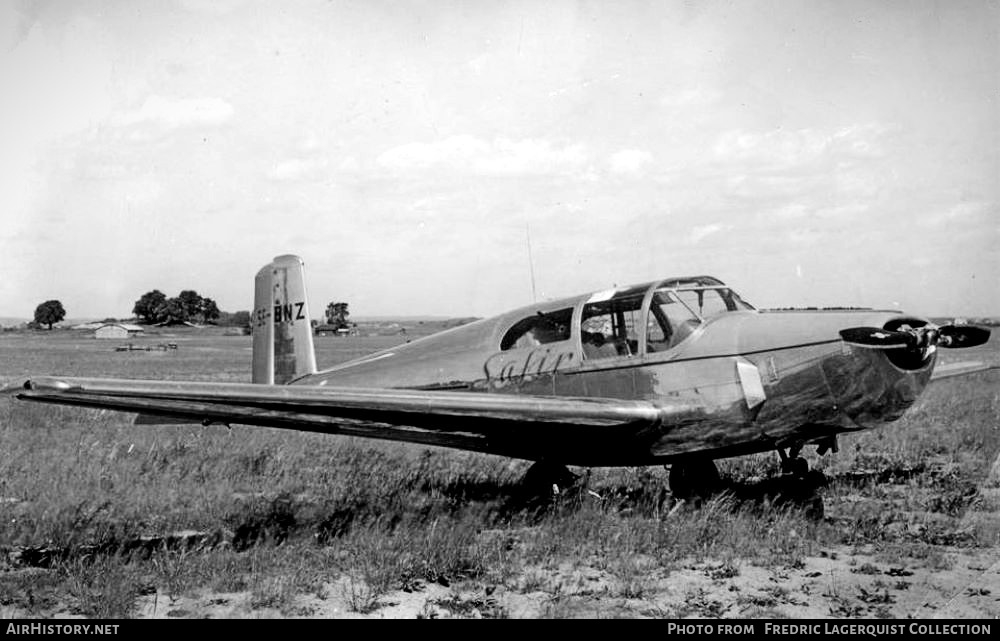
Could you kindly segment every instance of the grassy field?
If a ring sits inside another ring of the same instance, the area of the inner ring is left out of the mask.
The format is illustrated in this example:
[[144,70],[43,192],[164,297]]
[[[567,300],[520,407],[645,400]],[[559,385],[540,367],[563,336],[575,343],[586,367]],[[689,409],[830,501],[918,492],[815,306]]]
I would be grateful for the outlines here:
[[[696,505],[675,504],[666,490],[666,472],[658,467],[586,471],[586,484],[549,500],[525,494],[518,483],[528,464],[492,456],[261,428],[132,425],[133,415],[0,401],[0,616],[409,616],[414,617],[627,616],[1000,616],[1000,478],[988,476],[1000,450],[1000,376],[994,372],[936,383],[904,419],[886,428],[841,439],[841,452],[809,461],[827,475],[821,516],[815,503],[780,502],[760,479],[777,471],[776,457],[763,455],[720,462],[734,492]],[[177,342],[177,351],[114,352],[117,343],[68,332],[0,333],[4,385],[38,374],[232,381],[249,381],[250,338],[180,330],[131,342]],[[318,364],[327,366],[402,342],[401,335],[318,339]],[[963,357],[1000,361],[995,341]]]

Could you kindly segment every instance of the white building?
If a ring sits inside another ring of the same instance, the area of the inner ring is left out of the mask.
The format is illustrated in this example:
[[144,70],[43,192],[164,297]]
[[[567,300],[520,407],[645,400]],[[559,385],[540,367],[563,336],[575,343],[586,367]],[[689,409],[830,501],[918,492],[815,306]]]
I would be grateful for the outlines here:
[[95,338],[102,339],[123,339],[138,336],[142,334],[145,330],[141,326],[124,323],[110,323],[102,325],[95,330]]

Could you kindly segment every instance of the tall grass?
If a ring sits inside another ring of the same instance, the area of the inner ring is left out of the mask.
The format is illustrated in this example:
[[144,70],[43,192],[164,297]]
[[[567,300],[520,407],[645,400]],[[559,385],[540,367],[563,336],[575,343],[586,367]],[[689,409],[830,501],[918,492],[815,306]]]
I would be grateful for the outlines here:
[[[792,567],[830,545],[875,545],[883,558],[946,567],[948,546],[997,546],[1000,540],[994,521],[963,524],[985,474],[1000,450],[1000,394],[995,373],[973,383],[946,381],[930,391],[904,419],[885,428],[840,438],[841,452],[812,460],[832,481],[824,488],[828,518],[817,519],[801,506],[720,496],[698,505],[675,506],[666,489],[666,472],[658,468],[592,470],[585,489],[543,501],[524,496],[517,484],[528,464],[499,457],[262,428],[179,426],[132,426],[130,415],[0,400],[0,548],[49,546],[54,551],[48,573],[0,577],[0,604],[44,614],[58,592],[89,616],[129,616],[136,596],[153,588],[174,597],[205,590],[250,592],[252,604],[294,614],[297,594],[322,594],[328,585],[341,586],[351,607],[362,613],[378,607],[396,590],[415,590],[428,583],[553,590],[552,570],[568,567],[593,567],[613,578],[613,597],[641,600],[683,563],[711,561],[730,574],[745,564]],[[193,344],[180,363],[125,361],[90,346],[78,352],[70,341],[35,351],[13,349],[6,376],[63,362],[67,373],[124,376],[138,373],[178,378],[206,378],[216,358],[223,360],[222,378],[233,376],[247,344],[234,339],[230,345]],[[123,544],[138,537],[184,529],[208,531],[214,544],[198,550],[160,547],[138,551]],[[721,462],[722,473],[737,483],[777,472],[776,457],[760,455]],[[896,477],[866,479],[862,472],[899,470]],[[571,607],[565,600],[553,599],[551,612]]]

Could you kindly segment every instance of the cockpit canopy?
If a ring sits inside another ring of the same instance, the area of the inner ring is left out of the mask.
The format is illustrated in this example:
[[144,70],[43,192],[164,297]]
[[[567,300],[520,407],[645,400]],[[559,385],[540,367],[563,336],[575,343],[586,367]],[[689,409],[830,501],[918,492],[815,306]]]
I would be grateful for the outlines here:
[[669,350],[685,340],[698,326],[721,314],[755,309],[719,280],[707,276],[667,280],[599,292],[577,299],[552,304],[547,311],[539,311],[514,321],[501,339],[500,350],[509,350],[579,339],[585,360],[632,356]]

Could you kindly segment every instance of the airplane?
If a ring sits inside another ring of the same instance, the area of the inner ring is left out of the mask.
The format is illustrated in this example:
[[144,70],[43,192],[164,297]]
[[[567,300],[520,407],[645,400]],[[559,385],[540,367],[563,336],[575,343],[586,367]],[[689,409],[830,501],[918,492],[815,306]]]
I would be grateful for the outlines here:
[[136,423],[194,422],[263,426],[409,442],[483,452],[534,461],[526,476],[546,483],[566,480],[567,465],[590,467],[669,465],[670,491],[679,498],[703,496],[718,487],[717,459],[777,450],[785,474],[802,479],[809,470],[801,449],[815,444],[819,456],[836,449],[838,435],[877,427],[900,418],[933,379],[993,369],[982,362],[936,368],[938,348],[970,347],[987,342],[990,330],[970,325],[935,325],[927,319],[890,310],[759,311],[719,280],[709,276],[677,277],[534,304],[435,334],[322,370],[317,369],[302,259],[283,254],[257,272],[252,317],[252,383],[235,383],[108,379],[47,376],[29,378],[15,393],[17,399],[139,413]]

